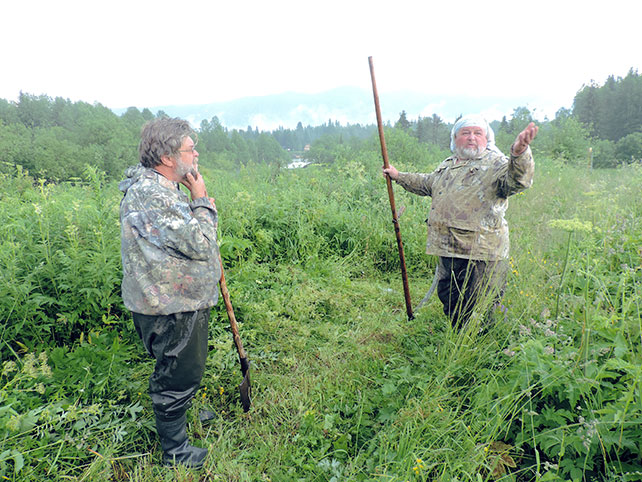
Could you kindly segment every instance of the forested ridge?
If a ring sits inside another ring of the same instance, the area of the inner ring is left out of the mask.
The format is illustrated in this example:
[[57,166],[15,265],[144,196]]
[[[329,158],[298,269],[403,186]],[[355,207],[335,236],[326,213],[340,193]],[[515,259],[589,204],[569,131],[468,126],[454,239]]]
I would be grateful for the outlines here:
[[[0,170],[10,172],[18,166],[39,178],[63,181],[81,177],[87,165],[105,173],[108,179],[119,178],[126,167],[137,162],[137,143],[142,123],[165,114],[162,110],[155,113],[146,108],[142,110],[132,107],[119,116],[99,103],[73,102],[67,99],[21,93],[16,102],[0,99]],[[541,132],[533,148],[536,153],[568,163],[592,162],[594,167],[612,167],[642,158],[642,77],[632,69],[624,78],[609,77],[603,86],[592,83],[581,88],[575,96],[572,110],[561,108],[553,119],[540,122]],[[303,126],[300,122],[294,129],[282,128],[262,133],[255,127],[248,126],[246,130],[228,129],[214,117],[202,120],[197,128],[199,135],[198,149],[203,162],[224,168],[233,168],[250,163],[272,163],[284,165],[297,155],[303,155],[312,162],[331,163],[336,157],[335,149],[345,143],[358,143],[371,138],[375,131],[375,125],[343,125],[331,119],[319,126]],[[450,125],[436,115],[408,120],[404,110],[395,125],[420,141],[442,150],[448,150]],[[506,149],[517,132],[533,118],[529,109],[517,106],[511,118],[492,119],[500,148]]]

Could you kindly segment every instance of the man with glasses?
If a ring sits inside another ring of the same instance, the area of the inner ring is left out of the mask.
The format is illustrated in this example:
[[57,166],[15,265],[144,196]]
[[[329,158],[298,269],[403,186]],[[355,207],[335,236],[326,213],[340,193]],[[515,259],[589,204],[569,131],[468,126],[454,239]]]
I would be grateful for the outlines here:
[[[165,465],[183,464],[189,467],[201,468],[208,450],[190,445],[186,430],[186,412],[200,384],[205,368],[210,310],[218,301],[218,284],[221,274],[217,241],[217,210],[213,199],[208,196],[203,178],[198,171],[198,153],[195,148],[196,134],[186,120],[159,117],[143,126],[139,148],[140,165],[129,169],[119,187],[125,193],[120,206],[122,264],[123,268],[122,295],[125,306],[132,311],[135,328],[149,354],[157,360],[149,381],[149,388]],[[204,421],[213,417],[213,413],[204,411],[200,417]],[[189,190],[191,199],[179,188],[181,184]]]
[[509,253],[509,235],[508,226],[504,216],[508,205],[508,197],[525,190],[533,184],[534,162],[529,145],[537,134],[538,127],[531,123],[518,135],[510,150],[510,157],[505,156],[494,144],[494,132],[486,120],[478,115],[469,115],[458,120],[451,130],[451,148],[453,155],[445,160],[430,174],[400,172],[393,166],[383,169],[384,175],[388,175],[406,190],[417,195],[431,196],[432,202],[427,222],[428,228],[427,253],[438,256],[437,278],[437,292],[446,315],[450,317],[453,327],[457,327],[467,322],[475,306],[485,299],[492,306],[497,305],[505,286],[506,263]]

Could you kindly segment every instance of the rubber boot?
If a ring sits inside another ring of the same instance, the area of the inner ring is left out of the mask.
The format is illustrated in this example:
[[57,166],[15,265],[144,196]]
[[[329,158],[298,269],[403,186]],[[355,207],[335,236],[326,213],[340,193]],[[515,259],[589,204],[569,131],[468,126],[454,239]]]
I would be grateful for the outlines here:
[[168,466],[172,466],[180,464],[190,468],[202,468],[207,454],[207,449],[193,446],[189,444],[186,428],[186,416],[183,414],[177,418],[169,420],[156,416],[156,422],[157,430],[160,440],[163,453],[163,465]]

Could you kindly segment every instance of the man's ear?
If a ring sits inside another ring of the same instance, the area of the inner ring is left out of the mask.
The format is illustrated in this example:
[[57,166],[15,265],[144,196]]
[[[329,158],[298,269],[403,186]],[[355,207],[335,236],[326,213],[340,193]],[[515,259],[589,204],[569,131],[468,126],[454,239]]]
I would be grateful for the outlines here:
[[160,159],[162,164],[168,167],[174,167],[175,161],[173,158],[167,155],[162,155]]

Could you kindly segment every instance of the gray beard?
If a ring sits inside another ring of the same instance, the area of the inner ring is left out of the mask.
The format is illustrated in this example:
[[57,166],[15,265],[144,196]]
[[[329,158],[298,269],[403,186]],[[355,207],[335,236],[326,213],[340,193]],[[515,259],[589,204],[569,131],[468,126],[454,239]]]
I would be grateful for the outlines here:
[[475,148],[456,148],[456,153],[458,158],[462,160],[467,160],[479,158],[485,149]]
[[185,163],[183,163],[181,159],[177,159],[177,164],[176,173],[181,179],[185,179],[185,178],[187,174],[188,173],[192,171],[192,167],[189,165]]

